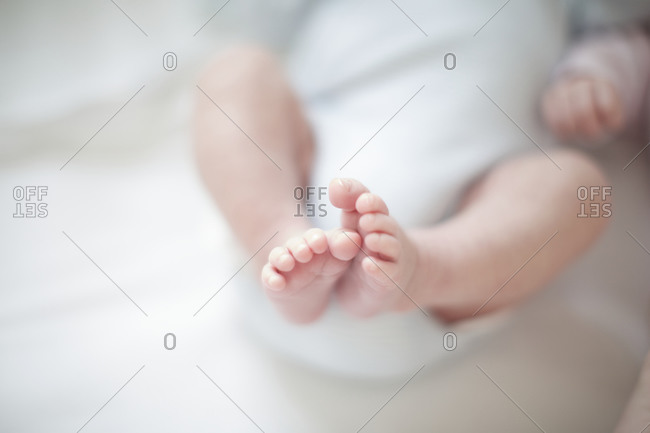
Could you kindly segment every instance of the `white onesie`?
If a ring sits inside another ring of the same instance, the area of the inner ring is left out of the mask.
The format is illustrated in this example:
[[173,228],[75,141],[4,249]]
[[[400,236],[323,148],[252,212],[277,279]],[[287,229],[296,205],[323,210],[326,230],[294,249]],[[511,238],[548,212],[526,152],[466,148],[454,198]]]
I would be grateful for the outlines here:
[[[432,225],[452,213],[456,202],[470,183],[500,160],[521,152],[540,153],[554,146],[551,136],[541,128],[537,111],[538,97],[565,43],[567,12],[561,1],[524,0],[510,3],[495,14],[503,2],[478,0],[448,1],[400,1],[338,0],[312,3],[297,31],[290,38],[286,61],[292,82],[303,102],[314,131],[317,150],[311,186],[326,186],[333,177],[353,177],[384,198],[391,212],[404,227]],[[289,326],[270,308],[256,284],[252,282],[248,302],[260,305],[249,314],[266,339],[277,342],[294,356],[336,371],[370,375],[401,374],[444,354],[443,335],[449,331],[417,309],[407,314],[386,314],[362,321],[346,316],[334,303],[320,322],[308,327]],[[328,230],[339,225],[339,212],[326,203],[327,215],[313,218],[314,224]],[[320,202],[329,203],[326,196]]]

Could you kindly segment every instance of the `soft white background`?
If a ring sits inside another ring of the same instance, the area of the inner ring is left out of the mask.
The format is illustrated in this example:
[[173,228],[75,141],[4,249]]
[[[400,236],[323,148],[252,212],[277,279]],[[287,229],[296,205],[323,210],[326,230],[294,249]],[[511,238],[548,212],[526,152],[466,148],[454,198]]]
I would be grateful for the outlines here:
[[[196,37],[192,36],[222,4],[184,6],[179,2],[117,2],[150,35],[146,37],[110,2],[19,3],[2,5],[2,84],[0,88],[0,338],[0,430],[10,432],[76,432],[142,365],[146,366],[82,431],[259,431],[196,367],[197,363],[265,432],[322,431],[356,431],[406,382],[410,373],[382,380],[355,379],[313,369],[278,355],[248,333],[239,319],[247,307],[238,296],[247,268],[230,282],[195,318],[193,314],[248,258],[233,247],[230,235],[199,181],[192,159],[189,125],[196,73],[202,62],[226,43],[221,33],[259,5],[232,1]],[[547,432],[611,431],[631,389],[647,343],[649,256],[625,231],[631,231],[646,247],[650,245],[649,179],[645,154],[626,170],[621,170],[641,148],[625,144],[597,153],[606,166],[614,187],[612,225],[594,249],[551,287],[514,313],[508,324],[469,346],[460,338],[457,349],[425,368],[365,427],[363,431],[538,431],[537,427],[479,370],[478,365]],[[15,219],[12,189],[19,185],[48,185],[48,218]],[[147,86],[61,171],[61,166],[143,85]],[[64,235],[65,231],[149,316],[145,317]],[[169,50],[177,53],[180,67],[171,73],[162,69],[162,55]],[[168,352],[162,344],[166,332],[177,334],[177,349]],[[503,3],[491,1],[485,10],[494,11]],[[506,8],[499,19],[510,20]],[[395,20],[406,19],[396,9]],[[282,2],[289,12],[295,5]]]

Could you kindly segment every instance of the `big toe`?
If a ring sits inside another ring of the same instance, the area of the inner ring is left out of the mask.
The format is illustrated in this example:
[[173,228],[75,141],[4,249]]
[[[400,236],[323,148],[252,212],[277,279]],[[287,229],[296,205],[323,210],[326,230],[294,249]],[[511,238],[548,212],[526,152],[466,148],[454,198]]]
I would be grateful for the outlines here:
[[356,202],[360,195],[369,191],[362,183],[354,179],[346,178],[334,178],[329,185],[329,193],[331,205],[346,211],[354,211]]

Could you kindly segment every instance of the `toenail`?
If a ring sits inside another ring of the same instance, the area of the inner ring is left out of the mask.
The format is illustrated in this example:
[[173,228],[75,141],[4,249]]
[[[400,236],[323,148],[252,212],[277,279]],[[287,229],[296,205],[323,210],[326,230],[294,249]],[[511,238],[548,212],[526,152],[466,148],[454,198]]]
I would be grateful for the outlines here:
[[277,287],[281,281],[279,276],[275,275],[269,278],[269,285],[272,290],[279,290],[281,289]]
[[338,181],[340,184],[342,186],[347,190],[349,191],[351,189],[352,185],[352,184],[349,179],[339,178]]

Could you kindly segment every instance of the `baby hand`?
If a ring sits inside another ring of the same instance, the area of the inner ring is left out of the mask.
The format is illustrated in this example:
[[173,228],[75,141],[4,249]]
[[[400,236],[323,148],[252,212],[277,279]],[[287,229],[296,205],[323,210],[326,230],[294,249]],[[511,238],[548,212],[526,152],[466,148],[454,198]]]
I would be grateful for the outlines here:
[[606,80],[590,77],[573,77],[560,79],[551,85],[545,92],[542,102],[542,110],[544,119],[549,128],[560,138],[577,141],[597,142],[621,130],[624,124],[624,109],[621,99],[613,85]]

